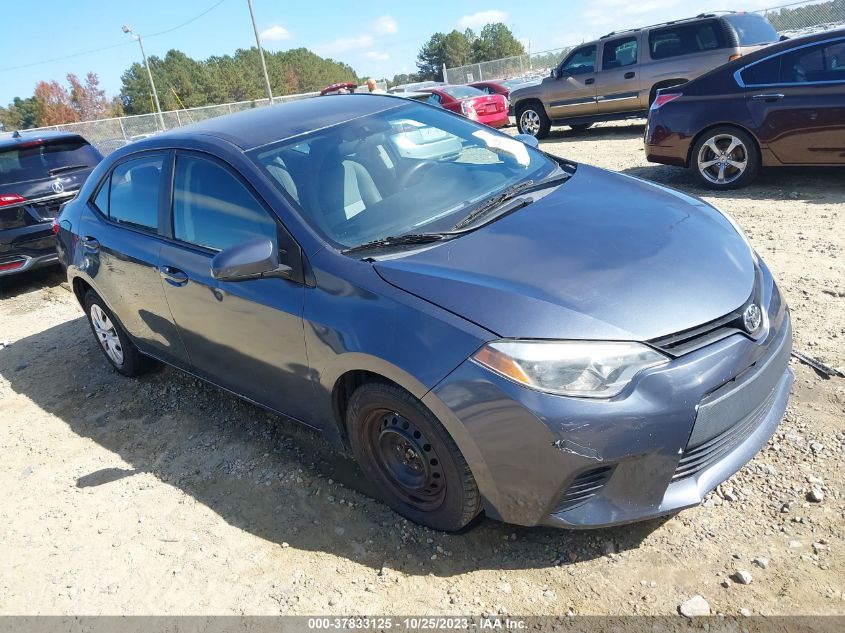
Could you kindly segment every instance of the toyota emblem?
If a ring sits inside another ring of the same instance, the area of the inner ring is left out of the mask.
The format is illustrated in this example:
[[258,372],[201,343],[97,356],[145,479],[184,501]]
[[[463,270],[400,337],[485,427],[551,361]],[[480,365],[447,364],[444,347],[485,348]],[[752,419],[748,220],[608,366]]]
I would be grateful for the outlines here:
[[758,330],[762,322],[762,313],[760,309],[756,304],[752,303],[743,311],[743,323],[747,331],[752,334]]
[[51,185],[52,190],[57,194],[65,192],[64,191],[64,187],[60,180],[55,180]]

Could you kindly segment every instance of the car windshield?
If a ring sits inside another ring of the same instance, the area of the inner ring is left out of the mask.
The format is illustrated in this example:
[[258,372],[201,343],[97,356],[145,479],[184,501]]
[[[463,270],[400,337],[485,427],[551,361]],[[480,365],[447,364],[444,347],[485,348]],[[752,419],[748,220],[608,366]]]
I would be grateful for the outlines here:
[[470,86],[451,86],[440,88],[441,91],[456,99],[462,99],[480,96],[484,96],[485,93],[477,88]]
[[735,14],[725,16],[725,20],[731,25],[736,32],[741,46],[750,46],[775,42],[779,40],[779,35],[772,25],[762,16],[755,14]]
[[0,149],[0,185],[5,185],[49,178],[54,174],[50,171],[63,172],[73,168],[84,168],[96,166],[100,160],[98,152],[82,138],[67,138],[48,141],[36,140],[29,142],[24,141],[14,146]]
[[479,203],[521,182],[541,179],[559,170],[558,164],[544,154],[512,138],[453,114],[428,106],[411,102],[394,108],[315,132],[307,136],[263,146],[249,153],[275,184],[297,208],[305,221],[336,248],[344,249],[388,237],[412,233],[448,231]]

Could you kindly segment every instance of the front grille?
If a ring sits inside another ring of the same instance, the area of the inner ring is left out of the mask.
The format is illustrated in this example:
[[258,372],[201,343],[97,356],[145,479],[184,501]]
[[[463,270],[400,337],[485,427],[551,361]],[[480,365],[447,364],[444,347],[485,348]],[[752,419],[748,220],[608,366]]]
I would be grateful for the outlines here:
[[776,395],[776,387],[788,363],[791,350],[791,332],[787,330],[778,348],[774,344],[769,352],[732,381],[704,398],[700,405],[690,437],[672,479],[677,480],[695,475],[721,459],[750,436],[759,426],[771,408]]
[[696,350],[722,339],[737,333],[745,333],[742,317],[742,311],[739,309],[703,325],[649,341],[650,344],[673,357],[677,357]]
[[582,473],[575,478],[563,494],[557,507],[554,513],[564,512],[584,503],[595,496],[607,483],[612,473],[613,466],[602,466]]

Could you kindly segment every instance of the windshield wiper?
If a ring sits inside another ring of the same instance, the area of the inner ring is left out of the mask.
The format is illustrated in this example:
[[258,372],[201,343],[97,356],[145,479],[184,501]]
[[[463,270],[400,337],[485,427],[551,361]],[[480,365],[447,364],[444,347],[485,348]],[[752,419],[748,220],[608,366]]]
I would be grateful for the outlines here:
[[375,240],[345,249],[340,252],[345,254],[386,247],[401,245],[425,244],[441,240],[447,237],[447,233],[413,233],[396,236],[391,236]]
[[76,165],[71,165],[61,166],[46,170],[49,175],[54,175],[61,172],[75,170],[90,167],[86,164],[78,164]]
[[[508,188],[476,206],[473,210],[453,227],[452,231],[460,230],[473,223],[480,217],[499,207],[508,201],[513,199],[522,194],[561,184],[570,178],[571,174],[563,172],[545,178],[538,181],[528,180]],[[531,203],[527,199],[526,204]]]

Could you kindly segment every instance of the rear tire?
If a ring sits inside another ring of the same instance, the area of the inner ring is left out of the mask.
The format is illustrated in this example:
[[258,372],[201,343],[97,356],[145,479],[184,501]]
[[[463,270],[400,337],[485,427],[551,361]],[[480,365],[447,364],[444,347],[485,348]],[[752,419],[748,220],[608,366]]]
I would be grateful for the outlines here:
[[741,129],[731,126],[720,126],[704,132],[695,144],[690,155],[690,166],[700,183],[706,187],[716,190],[729,190],[744,187],[751,183],[757,176],[761,162],[760,153],[752,137]]
[[398,513],[414,522],[439,530],[456,531],[464,527],[481,511],[481,497],[469,466],[452,438],[436,418],[419,400],[397,386],[385,383],[368,383],[359,387],[351,397],[347,413],[347,428],[353,453],[366,476],[378,489],[385,502]]
[[130,377],[139,375],[147,371],[153,364],[153,360],[142,354],[129,338],[113,314],[98,295],[92,290],[88,290],[83,299],[83,304],[89,324],[101,350],[112,367],[121,374]]
[[539,139],[547,137],[551,127],[551,122],[541,104],[534,102],[528,104],[519,106],[517,113],[517,125],[519,133],[529,135]]

